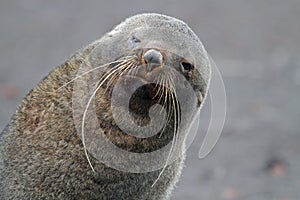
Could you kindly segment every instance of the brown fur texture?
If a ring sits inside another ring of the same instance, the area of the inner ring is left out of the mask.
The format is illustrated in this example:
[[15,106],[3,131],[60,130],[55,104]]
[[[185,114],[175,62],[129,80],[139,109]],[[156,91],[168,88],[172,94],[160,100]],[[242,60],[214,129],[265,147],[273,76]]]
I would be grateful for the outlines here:
[[[195,46],[199,51],[196,55],[200,61],[196,73],[200,79],[193,79],[193,86],[205,96],[210,76],[207,55],[200,41],[197,37],[184,22],[170,17],[156,14],[141,14],[128,19],[102,38],[79,51],[62,65],[58,67],[40,82],[25,98],[10,123],[1,134],[0,141],[0,200],[13,199],[112,199],[149,200],[168,199],[179,177],[183,167],[184,153],[174,162],[167,167],[158,182],[152,187],[153,183],[159,175],[160,170],[144,173],[132,173],[119,171],[106,166],[90,155],[95,172],[91,170],[86,158],[81,140],[74,124],[72,109],[73,81],[60,89],[66,83],[76,77],[80,66],[92,51],[99,47],[102,57],[95,63],[100,64],[112,62],[111,58],[115,58],[121,55],[128,55],[128,50],[125,44],[133,30],[145,26],[145,21],[149,27],[164,27],[181,33],[194,40]],[[155,137],[151,142],[125,135],[113,122],[109,105],[109,96],[106,98],[100,99],[96,97],[98,118],[100,119],[106,135],[113,142],[123,148],[131,151],[144,152],[150,151],[156,143]]]

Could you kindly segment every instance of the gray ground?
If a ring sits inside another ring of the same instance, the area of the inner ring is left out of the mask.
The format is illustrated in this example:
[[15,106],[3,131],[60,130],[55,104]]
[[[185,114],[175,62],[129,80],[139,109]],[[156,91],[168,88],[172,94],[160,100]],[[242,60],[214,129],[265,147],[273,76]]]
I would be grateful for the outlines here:
[[[224,79],[228,98],[228,110],[226,122],[221,139],[212,153],[202,161],[197,158],[203,134],[199,135],[189,150],[185,170],[172,199],[209,199],[283,200],[300,200],[300,144],[300,122],[300,89],[300,22],[300,1],[296,0],[255,0],[197,1],[187,0],[165,1],[159,0],[143,1],[111,1],[104,3],[98,0],[90,1],[75,0],[71,1],[54,0],[50,1],[30,0],[24,1],[20,0],[10,1],[0,0],[0,129],[3,129],[16,109],[22,97],[52,69],[63,61],[76,50],[101,36],[127,16],[142,12],[160,12],[181,18],[192,27],[202,40],[221,71]],[[207,105],[204,110],[203,121],[208,120],[209,110]]]

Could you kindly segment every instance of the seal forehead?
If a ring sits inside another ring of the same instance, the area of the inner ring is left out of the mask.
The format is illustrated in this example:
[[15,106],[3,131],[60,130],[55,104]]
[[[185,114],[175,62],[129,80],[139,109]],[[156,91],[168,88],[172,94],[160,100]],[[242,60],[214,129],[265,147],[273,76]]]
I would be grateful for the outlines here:
[[146,28],[165,28],[188,36],[192,39],[198,42],[200,41],[190,28],[186,23],[176,18],[164,15],[152,13],[147,13],[149,14],[138,14],[126,19],[126,20],[115,28],[116,30],[130,32],[133,30],[141,27]]

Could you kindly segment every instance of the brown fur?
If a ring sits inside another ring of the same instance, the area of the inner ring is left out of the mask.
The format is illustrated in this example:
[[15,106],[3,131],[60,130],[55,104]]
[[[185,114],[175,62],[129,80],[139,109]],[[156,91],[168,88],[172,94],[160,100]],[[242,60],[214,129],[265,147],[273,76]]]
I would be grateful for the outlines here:
[[[157,183],[152,188],[151,186],[158,176],[160,171],[141,173],[131,173],[123,172],[107,167],[99,161],[90,156],[95,172],[91,170],[84,153],[82,142],[74,125],[72,107],[73,82],[61,88],[64,84],[76,77],[79,67],[93,50],[100,45],[108,38],[113,37],[108,34],[104,38],[93,43],[78,52],[67,61],[52,72],[25,97],[17,112],[12,118],[11,122],[1,134],[0,143],[0,200],[12,199],[133,199],[168,199],[179,177],[183,166],[184,154],[177,160],[168,166]],[[150,151],[156,144],[155,136],[151,142],[126,135],[111,122],[113,121],[109,107],[109,99],[99,101],[98,103],[97,114],[102,121],[106,136],[117,145],[128,150],[141,151]],[[138,18],[149,17],[153,20],[164,21],[173,20],[189,31],[183,22],[164,16],[153,14],[132,17],[136,19],[126,21],[115,29],[123,31],[139,25]],[[205,91],[208,84],[209,73],[199,69],[198,73],[204,77],[199,84]],[[109,53],[106,58],[101,58],[103,63],[109,62]],[[205,51],[201,45],[202,52],[205,58]],[[112,45],[112,49],[117,48]],[[194,34],[188,32],[185,34]],[[125,31],[124,34],[129,34]]]

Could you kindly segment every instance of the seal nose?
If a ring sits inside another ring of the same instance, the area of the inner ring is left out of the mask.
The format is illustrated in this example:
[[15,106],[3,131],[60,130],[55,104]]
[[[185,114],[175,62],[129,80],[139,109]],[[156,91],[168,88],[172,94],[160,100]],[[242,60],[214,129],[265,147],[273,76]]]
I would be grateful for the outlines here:
[[161,64],[162,66],[163,58],[162,54],[159,51],[152,49],[150,50],[148,50],[144,55],[144,59],[147,65],[147,71],[149,72],[153,70],[155,68],[160,66]]

